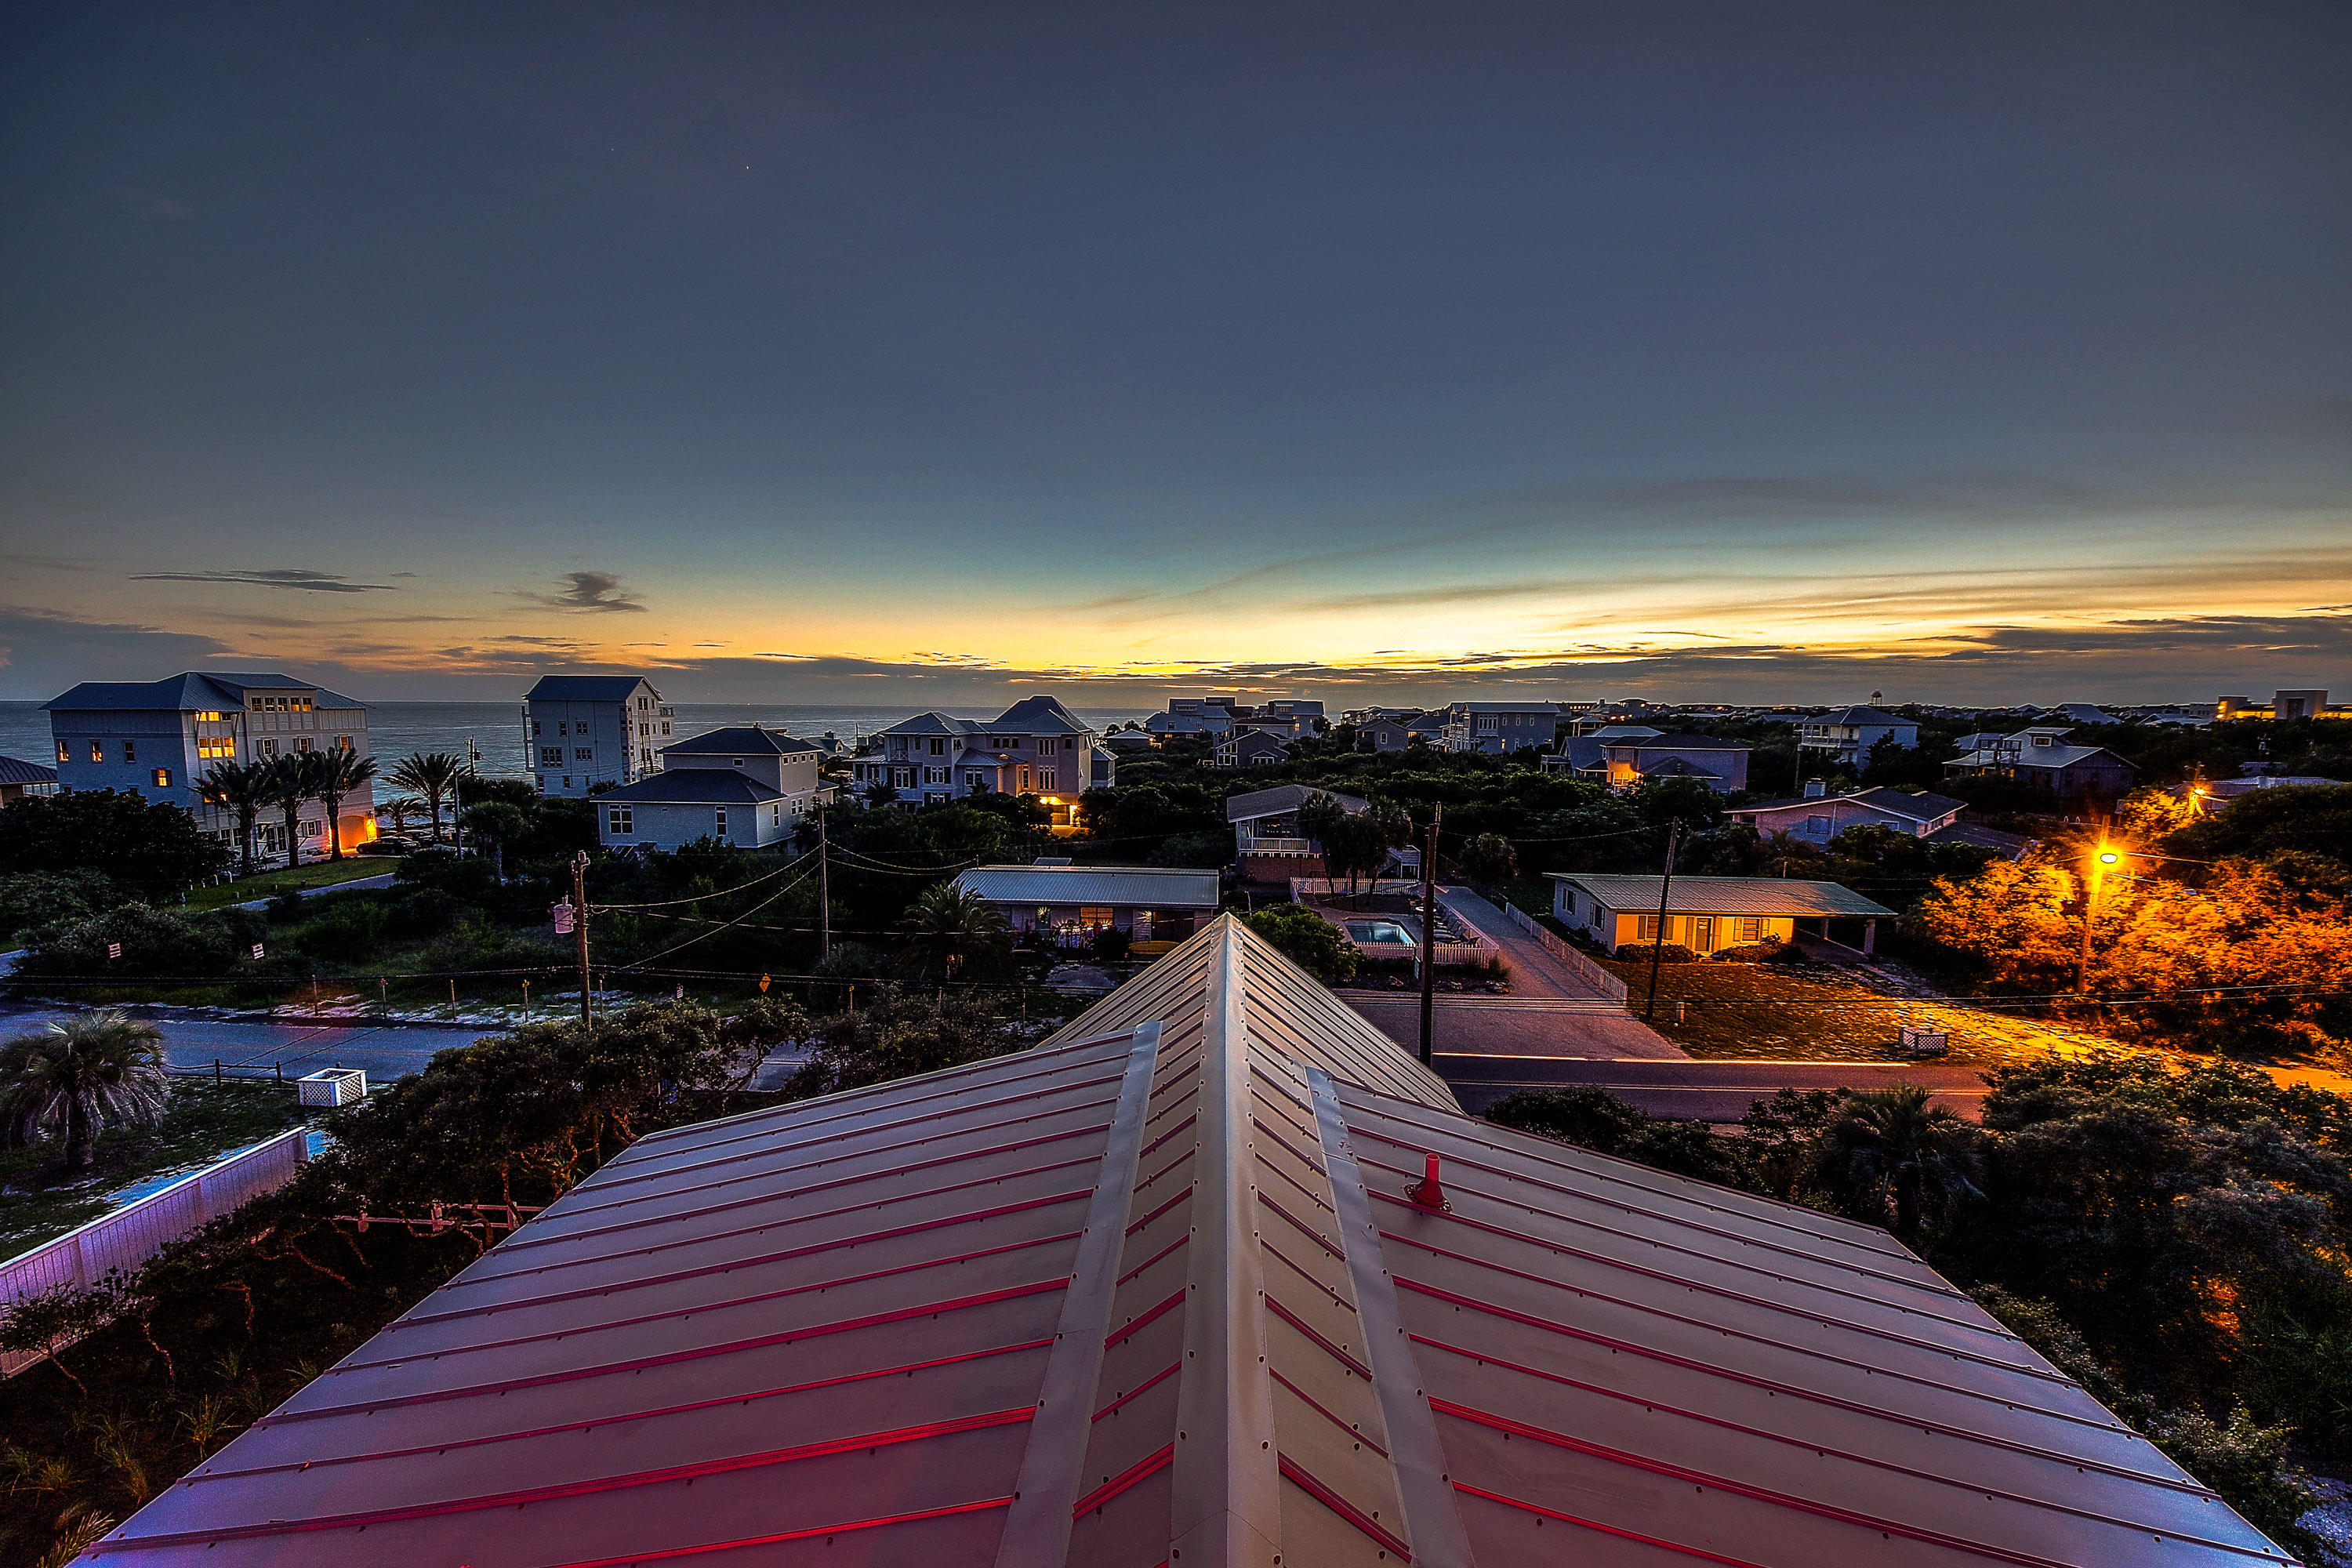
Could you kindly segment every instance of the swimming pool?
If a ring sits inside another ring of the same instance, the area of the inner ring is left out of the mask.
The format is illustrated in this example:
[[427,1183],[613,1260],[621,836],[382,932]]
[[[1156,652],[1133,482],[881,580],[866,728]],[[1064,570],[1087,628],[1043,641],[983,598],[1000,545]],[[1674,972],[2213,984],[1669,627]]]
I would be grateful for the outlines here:
[[1415,938],[1406,928],[1395,921],[1381,920],[1352,920],[1346,922],[1346,929],[1352,941],[1364,946],[1390,946],[1411,950],[1417,945]]

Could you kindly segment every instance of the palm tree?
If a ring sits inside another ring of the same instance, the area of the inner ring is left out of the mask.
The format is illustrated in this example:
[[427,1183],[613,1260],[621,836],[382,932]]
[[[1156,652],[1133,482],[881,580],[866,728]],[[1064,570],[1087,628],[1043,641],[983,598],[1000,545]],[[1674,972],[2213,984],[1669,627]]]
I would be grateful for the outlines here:
[[530,829],[530,820],[522,809],[506,802],[491,801],[464,809],[458,821],[477,845],[488,838],[493,850],[494,874],[499,882],[503,883],[503,849],[507,844],[521,838]]
[[431,841],[437,845],[442,841],[441,824],[442,805],[469,768],[452,753],[414,753],[398,763],[386,778],[393,786],[423,795],[426,801],[432,824]]
[[77,1173],[91,1168],[97,1133],[113,1125],[154,1126],[162,1118],[166,1089],[162,1032],[153,1024],[110,1012],[82,1014],[51,1025],[44,1033],[23,1037],[0,1045],[0,1136],[13,1143],[62,1133],[66,1170]]
[[263,799],[281,811],[284,823],[289,869],[299,867],[299,817],[301,805],[314,795],[312,769],[306,760],[314,753],[292,752],[268,759],[264,764]]
[[234,812],[237,820],[241,852],[241,875],[250,877],[255,871],[255,833],[258,816],[268,801],[265,763],[215,763],[198,783],[200,796],[207,804]]
[[1852,1213],[1884,1222],[1891,1211],[1895,1233],[1907,1240],[1916,1238],[1923,1224],[1941,1225],[1963,1200],[1982,1195],[1976,1183],[1982,1173],[1981,1133],[1951,1110],[1931,1104],[1932,1090],[1919,1085],[1901,1084],[1853,1094],[1823,1133],[1817,1167],[1821,1177],[1844,1198]]
[[422,810],[422,803],[409,795],[396,795],[380,804],[379,810],[392,818],[394,833],[405,836],[409,817]]
[[951,883],[939,883],[919,894],[899,923],[901,929],[916,941],[917,945],[942,959],[950,976],[971,947],[985,942],[1007,929],[1005,915],[971,890]]
[[372,758],[359,756],[355,752],[339,748],[316,754],[314,791],[324,805],[331,842],[331,859],[339,860],[343,858],[340,831],[340,806],[344,797],[361,791],[376,774],[376,762]]

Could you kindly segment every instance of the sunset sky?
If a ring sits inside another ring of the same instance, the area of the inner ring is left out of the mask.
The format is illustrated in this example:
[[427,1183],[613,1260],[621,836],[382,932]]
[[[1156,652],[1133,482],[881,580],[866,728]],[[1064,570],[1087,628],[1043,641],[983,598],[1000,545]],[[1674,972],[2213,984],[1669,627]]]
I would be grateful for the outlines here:
[[1366,700],[1490,695],[1827,700],[2188,700],[2352,682],[2352,16],[2340,4],[1278,5],[209,5],[12,7],[0,37],[0,698],[204,667],[305,671],[370,698],[507,696],[544,668],[646,668],[674,699],[978,704],[1046,682],[1105,703],[1216,686]]

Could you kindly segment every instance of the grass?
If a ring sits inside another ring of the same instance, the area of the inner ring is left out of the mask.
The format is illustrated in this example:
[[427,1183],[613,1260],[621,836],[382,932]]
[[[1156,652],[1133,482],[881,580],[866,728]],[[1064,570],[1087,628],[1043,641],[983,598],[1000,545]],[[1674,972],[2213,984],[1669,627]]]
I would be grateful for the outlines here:
[[386,874],[397,868],[398,861],[388,858],[348,858],[341,861],[318,861],[294,868],[262,873],[250,879],[190,890],[185,907],[190,911],[211,909],[264,899],[291,889],[303,889],[334,886],[348,881]]
[[[1949,1053],[1934,1060],[1950,1065],[1992,1067],[2039,1059],[2052,1050],[2079,1050],[2114,1044],[2101,1037],[2017,1015],[1894,995],[1872,990],[1821,966],[1706,963],[1663,963],[1654,1029],[1698,1058],[1901,1060],[1899,1029],[1907,1023],[1945,1029],[1950,1035]],[[1638,1018],[1650,994],[1648,965],[1599,960],[1629,985],[1629,1005]],[[1685,1004],[1678,1021],[1674,1005]]]
[[9,1258],[63,1234],[117,1207],[106,1194],[151,1177],[199,1167],[234,1149],[258,1142],[308,1119],[290,1084],[184,1079],[173,1080],[163,1122],[152,1130],[110,1130],[98,1139],[94,1173],[67,1182],[57,1166],[59,1151],[54,1142],[0,1152],[0,1258]]

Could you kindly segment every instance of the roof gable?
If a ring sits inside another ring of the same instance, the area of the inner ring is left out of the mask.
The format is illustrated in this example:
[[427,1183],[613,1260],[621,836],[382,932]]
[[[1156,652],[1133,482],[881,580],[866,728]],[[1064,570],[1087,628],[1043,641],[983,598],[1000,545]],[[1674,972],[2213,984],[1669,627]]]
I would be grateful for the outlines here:
[[[981,1568],[1122,1563],[1508,1565],[1607,1560],[1866,1564],[1920,1559],[2114,1565],[2145,1563],[2152,1534],[2185,1561],[2248,1561],[2264,1540],[1883,1231],[1483,1124],[1388,1038],[1227,917],[1028,1052],[645,1137],[96,1544],[97,1560],[194,1565],[224,1542],[238,1562],[608,1563],[696,1559]],[[1433,1169],[1443,1203],[1407,1191]]]
[[1032,733],[1077,733],[1086,731],[1088,727],[1069,712],[1058,700],[1049,695],[1039,694],[1016,701],[990,724],[990,728],[1018,729]]
[[1368,809],[1368,801],[1339,792],[1295,784],[1287,784],[1227,797],[1225,804],[1229,822],[1237,822],[1294,811],[1312,795],[1328,795],[1351,816]]
[[310,682],[278,673],[185,672],[153,682],[84,682],[42,706],[48,710],[148,710],[193,711],[245,707],[248,691],[305,691],[313,693],[316,707],[365,710],[368,705]]
[[643,677],[631,675],[550,675],[541,677],[525,695],[525,701],[623,701],[635,695],[639,685],[649,685]]
[[720,728],[659,748],[663,754],[698,755],[739,754],[786,755],[821,751],[818,743],[756,725]]

